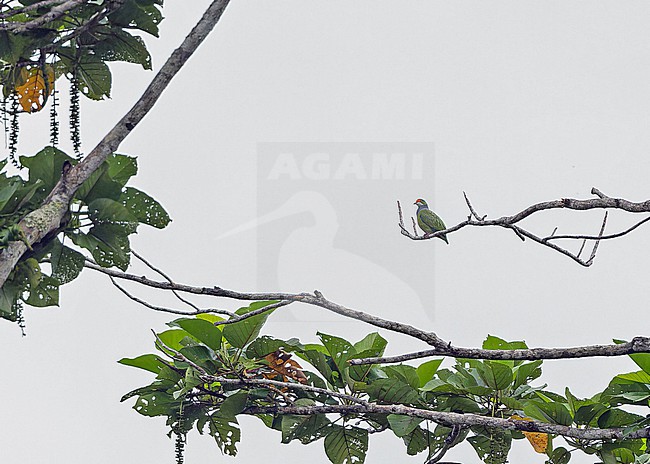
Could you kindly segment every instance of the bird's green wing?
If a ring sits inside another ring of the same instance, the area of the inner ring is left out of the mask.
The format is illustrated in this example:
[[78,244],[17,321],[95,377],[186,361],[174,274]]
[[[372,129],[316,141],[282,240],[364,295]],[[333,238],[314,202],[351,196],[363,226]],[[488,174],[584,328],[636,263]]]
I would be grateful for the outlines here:
[[418,218],[421,222],[435,231],[439,231],[447,228],[441,218],[432,211],[427,209],[425,209],[420,212],[420,217]]

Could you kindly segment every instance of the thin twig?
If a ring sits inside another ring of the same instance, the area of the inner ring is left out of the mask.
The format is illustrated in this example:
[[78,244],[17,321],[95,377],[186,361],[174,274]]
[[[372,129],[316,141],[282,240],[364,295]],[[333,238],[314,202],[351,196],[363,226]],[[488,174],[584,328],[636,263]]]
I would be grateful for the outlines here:
[[[154,266],[147,260],[132,249],[131,252],[133,256],[134,256],[149,268],[161,276],[169,282],[173,284],[173,281],[168,275],[158,268]],[[172,293],[182,302],[190,306],[196,311],[205,311],[190,301],[182,297],[176,290],[172,290]],[[228,311],[224,312],[232,317],[234,314]],[[219,313],[225,313],[223,312],[219,311]]]

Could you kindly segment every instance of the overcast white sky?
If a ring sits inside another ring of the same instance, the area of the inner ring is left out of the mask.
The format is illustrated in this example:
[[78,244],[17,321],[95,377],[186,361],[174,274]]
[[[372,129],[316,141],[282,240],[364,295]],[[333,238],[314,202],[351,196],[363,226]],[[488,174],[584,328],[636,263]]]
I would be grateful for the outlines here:
[[[487,334],[528,341],[529,346],[562,346],[597,343],[641,335],[647,320],[648,276],[645,229],[601,246],[594,266],[586,269],[559,255],[498,229],[465,229],[442,241],[412,242],[399,234],[395,201],[400,199],[410,215],[416,198],[425,197],[449,226],[468,216],[461,192],[466,191],[480,213],[493,217],[512,214],[535,202],[565,197],[589,198],[592,185],[611,195],[640,201],[649,198],[650,6],[647,2],[570,1],[316,1],[233,2],[210,37],[172,83],[157,105],[119,150],[139,157],[140,171],[133,184],[159,199],[175,221],[165,230],[141,229],[132,246],[181,282],[246,290],[322,291],[330,299],[366,311],[429,328],[460,346],[479,346]],[[26,339],[13,324],[0,324],[3,373],[0,377],[0,447],[3,463],[56,463],[173,462],[173,445],[162,420],[144,418],[119,401],[121,395],[152,380],[147,373],[118,365],[117,359],[153,351],[150,329],[163,330],[170,317],[137,306],[115,290],[107,280],[88,271],[62,291],[61,308],[28,309]],[[242,421],[242,440],[237,460],[221,456],[210,437],[189,436],[186,462],[285,462],[326,462],[321,441],[309,446],[280,444],[280,436],[251,419]],[[82,105],[82,136],[88,151],[130,106],[154,75],[130,64],[114,65],[113,100]],[[567,384],[577,396],[590,396],[604,388],[613,374],[636,370],[629,358],[545,362],[543,381],[560,393]],[[319,330],[358,340],[373,328],[299,306],[271,318],[265,333],[311,341]],[[160,41],[147,39],[157,70],[209,4],[208,0],[166,1]],[[602,217],[599,213],[554,212],[526,222],[536,232],[596,233]],[[407,458],[400,440],[385,433],[371,438],[367,462],[421,462],[423,457]],[[20,152],[32,154],[47,143],[45,116],[24,120]],[[543,463],[524,441],[517,441],[510,462]],[[391,354],[424,347],[414,341],[385,332]],[[449,452],[449,460],[468,463],[480,462],[468,444]],[[614,213],[607,228],[612,232],[631,224],[636,218]],[[571,462],[586,464],[594,460],[577,454]],[[393,159],[393,170],[376,167]],[[164,301],[144,291],[138,294]]]

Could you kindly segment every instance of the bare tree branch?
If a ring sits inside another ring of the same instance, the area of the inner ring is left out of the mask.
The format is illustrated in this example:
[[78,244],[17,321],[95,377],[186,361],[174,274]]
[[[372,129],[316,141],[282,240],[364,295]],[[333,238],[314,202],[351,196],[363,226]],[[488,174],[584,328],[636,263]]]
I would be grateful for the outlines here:
[[[550,236],[541,237],[521,227],[517,223],[538,212],[555,209],[587,210],[596,209],[616,209],[634,213],[650,213],[650,199],[643,202],[632,202],[624,199],[608,197],[594,187],[591,193],[599,197],[595,199],[582,200],[567,198],[535,204],[511,216],[505,216],[495,219],[486,219],[488,216],[479,216],[464,191],[463,194],[470,213],[466,220],[448,228],[431,234],[420,235],[408,231],[405,226],[400,202],[398,200],[399,226],[402,234],[413,240],[427,240],[452,233],[468,226],[497,226],[512,230],[522,241],[528,238],[535,242],[559,252],[572,259],[582,266],[589,267],[593,262],[599,245],[602,240],[613,239],[625,235],[649,221],[650,217],[642,220],[631,228],[619,233],[607,235],[603,234],[607,219],[606,213],[600,232],[597,236],[585,235],[555,235],[556,227]],[[589,258],[585,260],[580,258],[584,245],[583,244],[577,254],[561,246],[550,242],[557,239],[587,240],[594,240],[595,243]]]
[[[635,337],[631,342],[609,345],[594,345],[565,348],[538,348],[511,350],[491,350],[457,347],[434,334],[406,324],[385,319],[329,301],[318,290],[314,294],[306,293],[248,293],[229,290],[218,287],[196,287],[177,283],[161,282],[111,269],[107,269],[92,263],[86,262],[87,267],[115,278],[132,281],[153,288],[170,291],[175,290],[187,293],[249,301],[272,300],[281,300],[275,305],[284,306],[290,302],[299,302],[321,307],[346,317],[365,322],[378,327],[413,337],[435,347],[434,349],[392,357],[356,359],[349,362],[353,364],[366,364],[398,362],[432,356],[450,356],[462,358],[516,360],[562,359],[621,356],[636,353],[650,353],[650,337]],[[257,311],[261,313],[268,310],[268,306]]]
[[110,154],[114,152],[126,137],[152,108],[169,83],[215,26],[230,0],[214,0],[200,19],[178,48],[173,52],[136,103],[87,156],[78,164],[66,171],[40,208],[27,215],[19,224],[24,231],[27,244],[21,241],[12,242],[0,254],[0,286],[4,284],[8,276],[29,245],[37,243],[49,233],[58,229],[69,207],[72,197],[77,190],[102,164]]
[[436,356],[448,356],[471,359],[506,360],[538,360],[561,359],[571,359],[593,357],[612,357],[628,355],[636,353],[650,353],[650,337],[635,337],[629,342],[619,344],[603,345],[595,345],[561,348],[538,348],[507,350],[490,350],[475,348],[462,348],[449,345],[445,348],[438,348],[393,356],[352,359],[348,362],[353,365],[397,363],[415,359]]

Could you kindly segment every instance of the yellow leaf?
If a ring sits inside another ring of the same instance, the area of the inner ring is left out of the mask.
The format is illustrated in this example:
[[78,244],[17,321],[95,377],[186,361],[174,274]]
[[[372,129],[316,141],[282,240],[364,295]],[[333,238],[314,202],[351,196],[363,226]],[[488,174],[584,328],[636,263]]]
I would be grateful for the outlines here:
[[[549,437],[547,433],[534,432],[530,432],[522,431],[532,446],[534,450],[538,453],[545,453],[548,446],[548,441]],[[525,417],[521,417],[517,415],[514,415],[509,418],[516,420],[531,421],[533,419]]]
[[23,68],[21,72],[21,76],[22,83],[15,87],[21,107],[26,112],[31,113],[41,110],[48,95],[52,93],[54,80],[54,71],[52,65],[46,65],[47,85],[43,74],[43,70],[39,67],[34,67],[29,70]]

